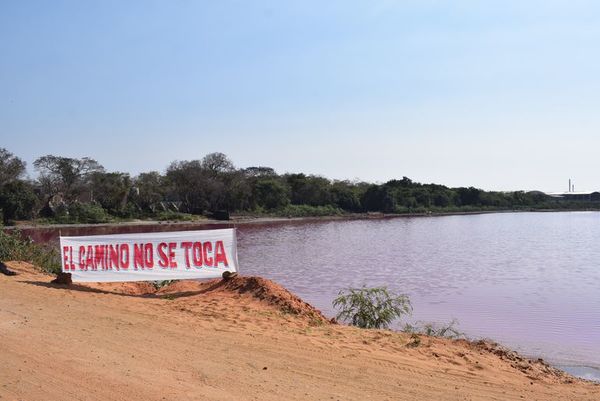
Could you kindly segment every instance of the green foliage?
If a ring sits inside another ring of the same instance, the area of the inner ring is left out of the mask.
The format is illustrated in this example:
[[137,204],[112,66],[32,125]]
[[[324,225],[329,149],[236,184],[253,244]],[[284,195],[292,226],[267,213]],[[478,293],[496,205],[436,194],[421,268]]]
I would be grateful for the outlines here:
[[91,203],[82,203],[76,202],[63,209],[59,209],[58,213],[53,219],[56,223],[65,224],[85,224],[106,223],[112,220],[111,216],[99,205]]
[[186,212],[194,214],[201,214],[206,210],[210,208],[209,201],[209,188],[214,198],[218,198],[218,189],[215,185],[215,181],[203,167],[201,160],[193,160],[191,161],[183,161],[173,162],[167,169],[166,178],[171,188],[170,192],[166,197],[179,200]]
[[154,218],[158,221],[190,221],[194,219],[194,216],[193,216],[189,214],[171,211],[164,211],[156,214]]
[[274,178],[261,178],[263,179],[258,179],[254,185],[253,192],[253,196],[258,207],[268,210],[280,209],[286,206],[290,203],[289,190],[287,186],[279,180]]
[[146,212],[155,212],[160,202],[164,200],[168,191],[168,186],[166,178],[156,171],[150,171],[152,172],[141,173],[134,179],[131,193],[130,200],[135,203],[140,210]]
[[329,205],[323,206],[295,205],[289,205],[277,211],[278,215],[289,217],[310,217],[329,216],[342,215],[344,211],[334,206]]
[[248,179],[248,178],[242,170],[234,170],[232,171],[224,172],[217,176],[223,182],[224,188],[224,192],[221,201],[220,208],[216,208],[212,209],[213,212],[219,210],[224,210],[229,212],[233,211],[248,210],[252,209],[253,203],[252,181]]
[[19,231],[15,231],[10,234],[0,230],[0,261],[16,260],[29,262],[35,265],[44,271],[55,274],[61,271],[61,264],[59,252],[54,248],[45,247],[34,243],[29,239],[23,239]]
[[338,309],[337,319],[350,322],[353,325],[362,328],[388,328],[390,323],[404,315],[408,315],[412,313],[412,306],[407,295],[391,293],[386,287],[381,287],[367,288],[363,286],[362,288],[350,288],[339,292],[337,297],[333,302],[334,308]]
[[372,184],[374,185],[369,186],[363,195],[362,203],[366,211],[378,211],[386,213],[395,213],[398,205],[398,198],[395,194],[394,190],[388,186],[381,186]]
[[0,186],[0,208],[2,211],[4,224],[8,224],[14,220],[29,219],[33,218],[33,212],[38,200],[30,183],[25,181],[13,181]]
[[26,163],[5,149],[0,147],[0,212],[1,218],[3,224],[11,224],[13,220],[20,219],[28,219],[33,218],[33,213],[37,200],[31,182],[20,179],[25,174]]
[[60,193],[69,203],[76,201],[79,196],[86,191],[89,177],[91,173],[104,171],[104,169],[97,161],[87,157],[79,159],[63,157],[51,155],[47,155],[39,158],[34,161],[34,167],[40,174],[39,181],[46,196],[52,196]]
[[172,162],[164,174],[153,172],[142,173],[133,179],[126,173],[108,172],[95,160],[88,158],[72,158],[50,155],[40,157],[33,164],[40,174],[36,181],[22,180],[26,163],[5,149],[0,148],[0,212],[6,225],[15,220],[48,218],[48,222],[71,223],[98,223],[127,218],[147,218],[161,220],[190,220],[189,215],[201,216],[207,212],[224,211],[230,213],[250,212],[293,217],[308,217],[370,212],[393,214],[416,214],[514,210],[600,210],[600,191],[586,197],[572,196],[556,199],[538,191],[488,192],[472,187],[450,188],[442,185],[417,183],[406,177],[379,184],[345,181],[332,181],[323,177],[299,173],[278,175],[272,168],[264,166],[237,169],[224,153],[211,153],[200,159]]
[[132,185],[129,174],[116,172],[108,173],[101,171],[91,173],[89,178],[90,182],[91,194],[92,199],[100,205],[103,209],[116,216],[122,216],[126,206],[128,198]]
[[429,322],[427,323],[411,325],[412,324],[406,324],[403,330],[405,332],[413,334],[421,334],[429,336],[446,338],[453,339],[464,338],[465,334],[459,331],[456,327],[458,325],[458,321],[455,318],[448,323],[444,324],[432,323]]
[[25,162],[20,159],[4,148],[0,148],[0,187],[8,183],[13,182],[19,179],[25,172],[26,166]]
[[327,178],[311,175],[307,176],[304,174],[287,174],[284,177],[291,192],[291,203],[298,205],[322,206],[331,204],[331,183]]
[[202,167],[214,175],[221,173],[231,172],[235,170],[234,166],[230,159],[224,154],[220,152],[215,152],[206,155],[202,160]]
[[[333,302],[333,306],[339,311],[336,318],[342,321],[346,321],[355,326],[362,328],[387,328],[395,320],[412,313],[412,306],[407,295],[391,293],[386,287],[378,287],[368,288],[364,286],[360,288],[350,288],[339,292],[337,297]],[[454,319],[447,324],[425,323],[405,324],[403,331],[412,335],[408,347],[417,347],[420,343],[419,335],[423,335],[453,339],[463,338],[466,336],[456,328],[458,321]]]
[[360,199],[361,191],[361,186],[355,185],[348,181],[334,181],[331,187],[331,193],[332,203],[340,209],[352,212],[358,212],[362,211],[362,207]]

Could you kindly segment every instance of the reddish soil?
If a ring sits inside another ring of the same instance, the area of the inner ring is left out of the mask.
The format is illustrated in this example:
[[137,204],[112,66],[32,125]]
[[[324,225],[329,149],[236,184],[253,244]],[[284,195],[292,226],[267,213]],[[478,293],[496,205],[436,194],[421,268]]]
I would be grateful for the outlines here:
[[9,262],[7,267],[17,272],[16,276],[0,275],[0,400],[170,400],[183,399],[206,400],[369,400],[600,400],[600,386],[570,376],[539,361],[532,361],[489,341],[476,343],[410,335],[383,330],[365,330],[329,323],[321,313],[272,281],[254,277],[238,277],[225,281],[194,282],[180,281],[156,291],[152,284],[142,283],[56,285],[50,283],[53,277],[41,273],[27,263]]

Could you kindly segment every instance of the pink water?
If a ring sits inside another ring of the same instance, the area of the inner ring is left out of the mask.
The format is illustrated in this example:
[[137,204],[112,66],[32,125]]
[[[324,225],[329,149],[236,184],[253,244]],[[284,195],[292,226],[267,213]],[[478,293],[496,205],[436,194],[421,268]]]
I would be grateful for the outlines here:
[[[276,280],[330,316],[336,315],[331,303],[340,289],[355,286],[385,286],[410,296],[415,310],[410,321],[447,322],[455,317],[459,322],[458,328],[472,338],[490,338],[534,357],[542,357],[557,365],[600,368],[600,212],[578,212],[574,213],[511,213],[438,217],[398,218],[394,219],[295,223],[246,227],[238,226],[239,256],[242,273],[259,275]],[[592,376],[599,372],[592,369]]]

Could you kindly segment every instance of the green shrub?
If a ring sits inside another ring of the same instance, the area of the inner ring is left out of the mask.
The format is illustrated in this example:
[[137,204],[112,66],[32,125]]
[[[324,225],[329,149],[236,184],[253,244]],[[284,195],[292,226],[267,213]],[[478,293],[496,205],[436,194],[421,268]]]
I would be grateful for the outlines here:
[[172,211],[163,211],[156,214],[155,219],[158,221],[190,221],[194,219],[194,217],[193,216],[189,214]]
[[30,262],[46,272],[55,274],[61,271],[61,264],[59,252],[54,248],[45,247],[34,243],[28,238],[23,240],[20,232],[16,231],[10,234],[0,230],[0,261],[16,260]]
[[33,216],[33,211],[37,202],[37,198],[34,192],[33,185],[27,182],[21,181],[15,181],[6,184],[0,188],[0,209],[2,209],[1,218],[5,225],[12,225],[15,220],[22,220],[31,219]]
[[331,205],[321,206],[299,205],[290,205],[278,210],[277,215],[288,217],[311,217],[330,216],[339,215],[343,214],[343,210]]
[[54,219],[55,222],[63,224],[86,224],[105,223],[111,221],[111,216],[100,205],[92,203],[85,203],[75,202],[67,207],[58,211]]
[[418,324],[414,325],[406,324],[403,330],[405,332],[415,334],[420,334],[437,337],[447,338],[452,339],[465,338],[465,334],[459,331],[456,327],[458,325],[458,321],[454,319],[447,324],[425,323],[420,325]]
[[362,328],[388,328],[390,323],[404,315],[408,315],[412,313],[412,306],[407,295],[391,293],[386,287],[367,288],[363,286],[362,288],[350,288],[339,292],[337,297],[333,302],[334,308],[339,309],[337,319],[350,322],[353,325]]
[[269,210],[275,210],[286,206],[290,203],[289,194],[289,188],[279,180],[267,177],[259,179],[255,184],[253,190],[253,195],[256,201],[256,206]]

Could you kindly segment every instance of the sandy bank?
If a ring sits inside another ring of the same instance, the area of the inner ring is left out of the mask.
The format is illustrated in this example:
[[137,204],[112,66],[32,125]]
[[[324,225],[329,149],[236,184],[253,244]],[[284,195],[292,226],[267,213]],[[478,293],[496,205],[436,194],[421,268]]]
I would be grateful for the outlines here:
[[234,400],[334,399],[421,400],[600,400],[600,386],[575,379],[540,362],[530,361],[487,343],[480,344],[421,337],[419,346],[412,346],[408,335],[377,330],[362,330],[330,323],[315,309],[273,282],[258,278],[240,278],[227,282],[179,282],[157,292],[151,285],[140,283],[78,285],[68,288],[50,284],[51,277],[39,273],[26,263],[8,263],[19,275],[11,277],[0,275],[0,400],[165,400],[181,399]]

